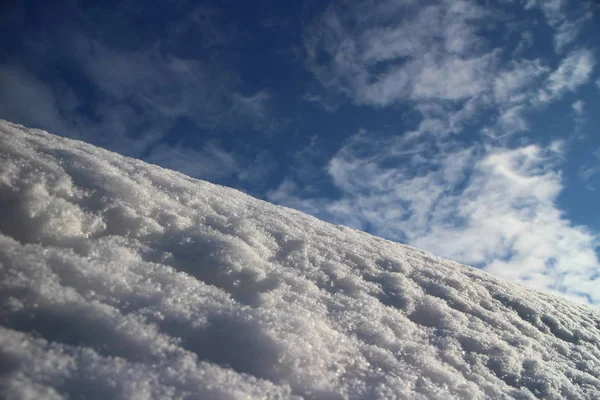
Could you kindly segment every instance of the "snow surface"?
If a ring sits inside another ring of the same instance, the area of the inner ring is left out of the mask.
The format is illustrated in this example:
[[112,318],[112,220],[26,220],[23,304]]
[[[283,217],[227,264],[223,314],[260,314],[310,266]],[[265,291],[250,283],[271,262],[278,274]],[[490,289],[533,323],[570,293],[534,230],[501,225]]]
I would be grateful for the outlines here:
[[332,225],[296,211],[261,201],[235,190],[204,182],[79,142],[0,121],[0,397],[10,399],[70,398],[111,399],[181,398],[194,399],[292,398],[336,399],[349,398],[452,398],[583,399],[600,398],[600,311],[498,279],[476,269],[438,258],[422,251],[341,226]]

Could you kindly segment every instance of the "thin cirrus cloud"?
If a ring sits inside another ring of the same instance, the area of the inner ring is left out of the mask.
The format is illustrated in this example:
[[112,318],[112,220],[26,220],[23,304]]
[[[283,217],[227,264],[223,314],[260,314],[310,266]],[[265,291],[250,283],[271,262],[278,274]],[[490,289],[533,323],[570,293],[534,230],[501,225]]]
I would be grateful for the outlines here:
[[[292,175],[268,195],[270,199],[390,238],[407,242],[445,257],[480,266],[495,274],[542,289],[563,293],[586,302],[600,303],[597,290],[600,272],[597,235],[585,227],[571,223],[557,205],[557,198],[566,186],[560,170],[568,149],[564,140],[529,136],[531,115],[537,115],[589,82],[595,67],[594,51],[583,47],[570,47],[580,31],[573,24],[587,20],[586,14],[567,15],[564,1],[540,2],[528,1],[523,12],[539,9],[554,33],[552,57],[528,57],[523,50],[523,36],[513,43],[493,44],[483,32],[492,20],[501,24],[505,14],[492,7],[484,9],[473,2],[459,0],[421,7],[411,2],[387,3],[377,6],[365,1],[354,7],[332,5],[308,29],[305,36],[307,67],[327,91],[337,91],[354,103],[377,108],[400,105],[420,114],[421,122],[392,138],[364,130],[352,136],[329,160],[323,172],[340,195],[327,198],[313,196],[301,177]],[[475,127],[484,135],[465,141],[463,133]],[[583,118],[584,110],[582,101],[572,107],[578,118]],[[595,173],[592,168],[579,172],[585,179]],[[529,46],[540,38],[530,33],[526,38]],[[391,24],[389,20],[401,20],[400,24]]]
[[150,154],[146,157],[146,161],[168,168],[178,171],[190,176],[201,176],[208,180],[215,180],[228,177],[234,174],[238,171],[238,166],[236,160],[231,154],[215,143],[207,143],[204,147],[197,149],[181,147],[180,145],[173,146],[163,144],[155,146]]
[[556,205],[556,198],[563,189],[562,177],[556,168],[562,160],[561,143],[553,143],[545,148],[529,145],[512,149],[502,148],[465,147],[454,144],[438,151],[423,146],[420,153],[400,152],[401,143],[393,143],[366,132],[359,132],[330,160],[327,171],[333,184],[342,192],[341,198],[333,200],[304,197],[299,185],[290,179],[269,195],[272,200],[302,209],[330,220],[368,230],[376,234],[410,243],[439,255],[482,267],[498,276],[526,283],[539,289],[560,292],[587,302],[600,302],[597,291],[600,262],[595,252],[599,239],[584,227],[571,224]]
[[215,66],[197,59],[180,57],[163,52],[160,41],[139,50],[130,51],[116,50],[97,42],[82,39],[76,44],[74,53],[88,78],[109,99],[119,103],[131,101],[142,109],[157,113],[166,118],[186,117],[192,120],[200,127],[208,129],[232,129],[238,124],[247,123],[259,124],[267,119],[269,95],[261,91],[245,96],[235,90],[238,82],[237,74],[231,70],[221,70]]
[[539,97],[542,102],[546,102],[551,101],[563,95],[568,91],[574,91],[583,84],[588,82],[593,69],[595,65],[595,61],[592,52],[586,49],[582,49],[573,52],[563,59],[559,66],[549,77],[544,89],[540,93]]
[[[473,28],[471,22],[481,20],[490,14],[481,7],[463,2],[444,2],[419,9],[408,3],[387,4],[379,7],[367,7],[368,3],[363,3],[354,10],[332,6],[306,30],[305,47],[307,55],[307,67],[325,87],[337,90],[348,95],[355,103],[383,107],[405,99],[416,99],[433,97],[453,100],[457,100],[476,95],[482,90],[489,73],[493,72],[496,51],[477,50],[482,40]],[[328,61],[322,63],[323,55]]]
[[555,29],[554,42],[554,48],[557,53],[562,53],[571,44],[576,40],[586,22],[593,18],[592,8],[589,4],[583,3],[578,7],[568,0],[528,0],[525,4],[525,9],[531,9],[536,8],[540,9],[549,25]]
[[597,192],[600,188],[600,147],[594,153],[591,160],[582,164],[578,170],[578,177],[580,181],[584,184],[587,189],[593,192]]
[[[204,136],[210,141],[217,135],[232,135],[231,131],[251,129],[269,132],[278,128],[276,120],[270,113],[271,94],[261,89],[248,90],[236,69],[228,63],[226,48],[233,52],[238,45],[235,28],[220,22],[223,17],[221,10],[206,5],[190,6],[179,4],[169,7],[169,23],[163,28],[146,26],[144,12],[154,12],[164,6],[157,4],[131,4],[120,7],[94,6],[87,12],[75,3],[60,3],[40,19],[56,18],[57,11],[62,24],[46,23],[46,32],[25,31],[20,62],[15,62],[15,58],[6,59],[0,67],[0,113],[2,118],[87,141],[130,156],[141,157],[147,154],[171,154],[187,161],[189,154],[181,151],[183,145],[176,143],[166,150],[165,136]],[[222,151],[216,151],[208,158],[221,160]],[[196,169],[187,164],[189,170],[204,171],[202,159]],[[199,150],[203,155],[214,148],[209,146]],[[193,50],[181,48],[189,43],[193,43]],[[179,124],[182,120],[188,125],[183,130]],[[110,29],[102,21],[111,20]],[[133,27],[132,20],[141,22]],[[196,177],[210,178],[211,174]],[[238,157],[234,152],[229,157]]]
[[83,101],[72,89],[54,88],[41,80],[22,66],[8,64],[0,65],[0,116],[28,125],[41,128],[75,138],[94,142],[128,155],[139,155],[150,143],[159,138],[158,129],[146,129],[144,137],[133,138],[127,135],[127,131],[133,126],[142,124],[152,126],[151,120],[141,116],[129,107],[122,104],[116,104],[98,103],[94,110],[97,118],[91,119],[76,112],[76,109],[82,105]]
[[241,188],[245,187],[260,188],[263,184],[264,178],[274,166],[269,154],[265,151],[255,152],[250,156],[241,152],[234,152],[224,149],[220,142],[210,141],[199,147],[185,147],[179,144],[173,145],[163,143],[153,146],[144,161],[181,172],[192,177],[201,177],[206,180],[213,181],[236,181],[240,184]]

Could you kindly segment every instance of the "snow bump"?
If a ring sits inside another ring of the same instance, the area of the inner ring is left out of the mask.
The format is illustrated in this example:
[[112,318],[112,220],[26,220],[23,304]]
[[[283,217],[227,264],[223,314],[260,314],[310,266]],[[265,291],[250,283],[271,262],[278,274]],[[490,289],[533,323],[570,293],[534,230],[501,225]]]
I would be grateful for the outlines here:
[[88,145],[2,121],[0,125],[0,391],[1,398],[228,399],[266,398],[347,399],[378,398],[443,399],[458,398],[587,399],[600,397],[600,313],[595,309],[494,278],[483,272],[344,227],[331,225],[296,211],[266,203],[231,189],[217,186]]

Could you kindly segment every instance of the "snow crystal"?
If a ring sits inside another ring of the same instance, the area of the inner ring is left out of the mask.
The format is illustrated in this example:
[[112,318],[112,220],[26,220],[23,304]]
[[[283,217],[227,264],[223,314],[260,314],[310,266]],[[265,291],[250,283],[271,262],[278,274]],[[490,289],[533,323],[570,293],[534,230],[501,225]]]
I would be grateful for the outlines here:
[[331,225],[299,212],[260,201],[232,189],[217,186],[85,144],[0,121],[0,396],[9,399],[67,398],[118,399],[182,398],[191,399],[294,398],[334,399],[365,398],[450,398],[587,399],[600,397],[600,311],[494,278],[482,272],[411,248],[344,227]]

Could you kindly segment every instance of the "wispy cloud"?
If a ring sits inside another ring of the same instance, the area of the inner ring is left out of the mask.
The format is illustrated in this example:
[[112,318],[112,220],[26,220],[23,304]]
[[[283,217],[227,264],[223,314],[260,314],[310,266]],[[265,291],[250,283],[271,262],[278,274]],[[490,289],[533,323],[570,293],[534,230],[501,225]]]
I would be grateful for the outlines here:
[[574,91],[589,80],[595,64],[595,60],[591,51],[586,49],[581,49],[571,53],[565,58],[564,58],[559,66],[549,77],[539,95],[539,100],[543,102],[547,102],[555,99],[563,95],[568,91]]
[[557,196],[564,188],[559,166],[562,161],[561,146],[553,142],[546,147],[531,145],[509,148],[440,144],[436,147],[422,146],[417,152],[405,151],[400,141],[387,141],[363,131],[351,138],[329,163],[328,171],[332,184],[343,193],[340,199],[315,199],[302,193],[301,185],[292,180],[286,181],[278,190],[271,193],[272,200],[286,203],[324,217],[390,238],[407,242],[440,255],[483,267],[494,274],[529,284],[540,289],[556,291],[591,302],[600,302],[594,286],[599,284],[597,276],[600,271],[600,262],[596,254],[599,239],[584,227],[574,225],[564,218],[556,203]]
[[576,115],[577,116],[583,116],[584,112],[585,104],[586,103],[581,100],[577,100],[572,104],[572,108]]
[[[502,24],[506,15],[492,7],[485,9],[471,1],[443,2],[426,6],[405,2],[392,6],[386,3],[379,6],[372,6],[366,1],[353,7],[336,3],[328,8],[307,30],[305,37],[306,65],[328,92],[335,91],[347,97],[356,104],[384,107],[396,104],[413,105],[423,116],[422,128],[414,132],[442,134],[459,131],[475,114],[492,109],[497,110],[497,129],[489,128],[488,133],[497,136],[527,130],[526,114],[529,110],[559,99],[569,92],[573,92],[590,79],[595,63],[594,53],[585,47],[572,50],[553,68],[551,60],[531,59],[525,54],[519,54],[520,58],[507,58],[515,50],[508,47],[495,47],[483,33],[493,23]],[[569,24],[585,25],[567,17],[563,1],[555,0],[550,2],[529,1],[525,5],[526,9],[540,8],[551,26],[561,26]],[[532,44],[533,38],[530,32],[525,41]],[[523,47],[520,41],[516,48]]]
[[41,125],[52,131],[61,132],[67,130],[65,122],[60,109],[60,105],[52,90],[49,86],[38,80],[32,75],[15,65],[0,65],[0,115],[9,116],[13,119],[29,125]]
[[[493,23],[499,31],[507,15],[492,7],[484,9],[472,1],[442,2],[425,6],[410,2],[372,4],[368,2],[332,5],[306,30],[305,41],[308,68],[327,92],[339,93],[354,103],[378,108],[401,105],[422,116],[417,125],[401,130],[398,136],[384,136],[363,130],[351,137],[326,163],[325,171],[335,195],[326,198],[313,195],[302,178],[290,174],[277,189],[268,193],[271,200],[290,205],[332,220],[421,247],[447,257],[474,264],[503,277],[527,283],[541,289],[557,291],[590,302],[600,302],[593,285],[599,285],[598,237],[585,227],[570,222],[558,207],[557,198],[567,187],[560,170],[567,156],[565,141],[525,137],[530,128],[530,118],[572,94],[590,81],[595,65],[594,51],[583,47],[568,49],[580,29],[576,24],[581,15],[569,16],[562,0],[546,2],[528,1],[524,11],[539,9],[556,34],[549,42],[560,56],[532,58],[523,50],[537,40],[531,33],[499,47],[484,33]],[[572,100],[574,115],[581,118],[585,103]],[[484,133],[476,140],[464,140],[464,131]]]
[[549,26],[554,29],[554,48],[557,53],[561,53],[576,40],[582,29],[585,23],[593,17],[593,12],[590,6],[587,2],[581,2],[565,0],[528,0],[525,4],[525,9],[539,9],[544,16]]
[[571,106],[573,111],[573,119],[575,124],[574,128],[574,132],[580,140],[586,137],[580,133],[581,129],[585,125],[587,121],[586,110],[586,105],[583,100],[579,99],[574,102]]
[[146,158],[146,161],[179,171],[187,175],[198,178],[209,180],[214,180],[230,176],[237,172],[238,166],[234,156],[215,143],[208,143],[201,149],[187,148],[180,145],[173,146],[163,145],[156,146]]
[[[29,72],[25,68],[9,64],[0,65],[0,116],[30,126],[44,129],[79,139],[89,141],[120,152],[126,155],[139,155],[153,141],[158,140],[160,124],[150,116],[146,121],[142,120],[136,111],[128,104],[115,104],[99,103],[95,109],[95,117],[91,118],[78,113],[76,109],[82,106],[83,100],[73,90],[60,87],[54,88]],[[144,124],[146,128],[142,137],[129,136],[127,132]]]
[[[223,50],[237,48],[239,36],[236,26],[224,19],[223,10],[207,5],[172,4],[169,10],[169,23],[162,28],[146,26],[145,17],[159,11],[163,5],[154,5],[155,9],[142,3],[130,3],[118,7],[101,5],[87,13],[82,4],[66,3],[58,7],[60,12],[72,17],[62,20],[66,26],[49,23],[44,34],[30,32],[23,50],[33,62],[19,64],[10,61],[0,69],[0,117],[87,141],[132,156],[141,156],[153,148],[163,153],[172,151],[185,156],[185,170],[203,168],[204,162],[198,159],[198,167],[191,166],[194,160],[178,148],[166,149],[164,143],[154,148],[161,139],[177,130],[176,134],[204,135],[209,142],[216,134],[233,136],[232,131],[263,133],[279,129],[277,119],[269,112],[273,95],[261,89],[249,90]],[[111,20],[111,29],[98,21]],[[49,80],[47,71],[57,71]],[[131,27],[131,21],[138,21],[137,26]],[[197,152],[205,154],[201,145]]]
[[578,171],[578,178],[584,183],[586,188],[591,191],[594,192],[598,191],[598,182],[600,175],[600,166],[591,165],[587,164],[580,167]]
[[413,98],[425,98],[433,96],[456,100],[479,93],[489,70],[493,68],[494,51],[488,52],[484,49],[473,54],[473,50],[480,46],[481,40],[472,21],[480,20],[489,14],[476,4],[461,2],[446,2],[417,9],[410,2],[394,4],[386,3],[378,7],[370,7],[368,2],[361,3],[354,9],[339,5],[332,5],[307,31],[305,37],[305,47],[307,55],[307,66],[325,87],[336,90],[349,96],[355,103],[382,106]]
[[585,162],[579,167],[578,172],[578,177],[581,182],[585,185],[586,189],[596,193],[600,188],[600,147],[592,154],[592,159]]

